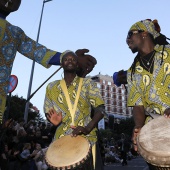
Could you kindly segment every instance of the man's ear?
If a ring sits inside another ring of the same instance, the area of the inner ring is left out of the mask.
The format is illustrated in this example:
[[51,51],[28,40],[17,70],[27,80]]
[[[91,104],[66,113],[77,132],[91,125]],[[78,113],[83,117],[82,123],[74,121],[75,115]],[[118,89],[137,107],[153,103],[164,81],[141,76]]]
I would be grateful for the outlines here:
[[142,32],[142,36],[145,37],[149,36],[148,35],[148,33],[149,32],[146,31]]

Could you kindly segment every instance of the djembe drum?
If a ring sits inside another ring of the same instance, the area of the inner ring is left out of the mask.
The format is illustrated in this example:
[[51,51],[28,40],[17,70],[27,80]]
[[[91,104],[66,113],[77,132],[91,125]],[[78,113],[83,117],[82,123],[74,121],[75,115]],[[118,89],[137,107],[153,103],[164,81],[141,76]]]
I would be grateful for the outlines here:
[[87,139],[81,136],[73,137],[72,137],[69,135],[65,136],[64,136],[59,139],[56,140],[52,143],[50,145],[46,153],[45,159],[47,164],[50,168],[50,169],[57,170],[65,170],[80,169],[89,164],[93,166],[92,158],[91,147]]
[[138,150],[142,157],[156,169],[159,170],[170,170],[170,119],[163,116],[159,116],[159,117],[152,120],[142,127],[142,128],[137,138],[137,142]]

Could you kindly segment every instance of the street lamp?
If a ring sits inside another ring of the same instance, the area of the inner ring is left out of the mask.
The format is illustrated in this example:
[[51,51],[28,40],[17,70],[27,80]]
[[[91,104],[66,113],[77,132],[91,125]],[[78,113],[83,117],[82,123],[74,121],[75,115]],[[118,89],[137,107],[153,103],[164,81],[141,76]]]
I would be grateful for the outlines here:
[[[33,60],[31,72],[29,84],[28,90],[27,99],[30,97],[32,85],[34,71],[35,63],[35,61]],[[40,33],[42,19],[44,7],[44,5],[47,1],[48,2],[53,0],[43,0],[42,10],[41,13],[39,25],[37,36],[37,38],[36,42],[38,42]],[[25,108],[24,118],[25,122],[27,122],[28,116],[29,101],[27,101]]]

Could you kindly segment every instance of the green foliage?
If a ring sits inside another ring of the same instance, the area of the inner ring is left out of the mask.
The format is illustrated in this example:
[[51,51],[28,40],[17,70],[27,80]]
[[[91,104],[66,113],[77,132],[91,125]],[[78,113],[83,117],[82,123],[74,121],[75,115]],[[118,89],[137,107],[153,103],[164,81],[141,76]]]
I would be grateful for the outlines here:
[[113,131],[111,129],[107,129],[103,130],[105,129],[100,129],[99,133],[100,131],[100,136],[103,138],[111,139],[113,136]]
[[114,129],[110,129],[108,128],[104,130],[105,129],[100,129],[99,131],[100,137],[104,139],[105,138],[106,138],[110,141],[113,138],[115,141],[120,139],[121,138],[121,134],[124,133],[126,137],[126,138],[131,139],[133,129],[134,125],[134,121],[132,116],[131,118],[128,118],[124,120],[124,119],[121,120],[119,124],[114,124]]
[[135,124],[134,123],[133,117],[129,118],[128,118],[124,120],[121,120],[119,126],[118,124],[119,130],[120,135],[122,133],[126,134],[127,136],[131,136],[132,134],[133,129]]
[[[25,107],[26,103],[26,99],[22,98],[24,97],[19,97],[16,95],[14,96],[8,96],[7,98],[7,102],[5,114],[5,119],[9,119],[11,118],[15,120],[20,120],[18,119],[24,118]],[[40,113],[33,111],[30,109],[33,105],[32,103],[29,103],[28,116],[28,121],[31,120],[33,120],[42,121],[43,119]]]

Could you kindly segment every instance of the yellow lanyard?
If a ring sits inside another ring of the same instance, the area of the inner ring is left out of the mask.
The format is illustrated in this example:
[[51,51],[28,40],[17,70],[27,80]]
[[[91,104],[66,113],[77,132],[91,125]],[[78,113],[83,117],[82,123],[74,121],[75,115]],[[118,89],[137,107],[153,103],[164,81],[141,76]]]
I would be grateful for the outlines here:
[[80,91],[82,86],[83,78],[80,78],[80,80],[79,84],[78,89],[75,100],[74,105],[71,104],[70,97],[68,93],[68,88],[67,90],[66,84],[64,79],[61,80],[60,83],[62,89],[65,95],[68,107],[72,118],[72,124],[70,125],[74,125],[74,120],[75,112],[77,107],[78,101],[80,95]]

